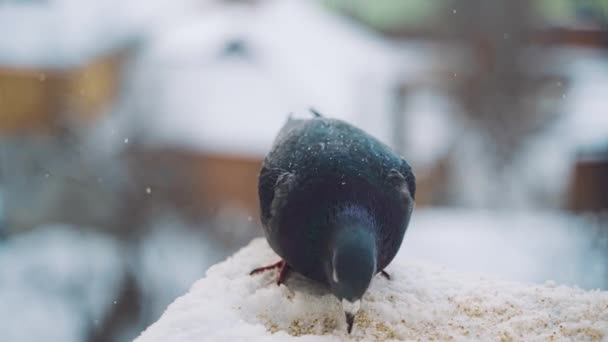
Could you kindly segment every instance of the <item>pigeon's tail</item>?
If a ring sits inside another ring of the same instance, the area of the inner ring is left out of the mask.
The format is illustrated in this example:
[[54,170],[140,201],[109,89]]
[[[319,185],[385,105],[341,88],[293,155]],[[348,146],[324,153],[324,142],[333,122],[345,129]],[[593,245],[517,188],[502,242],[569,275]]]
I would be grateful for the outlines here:
[[309,108],[309,109],[312,114],[316,117],[318,118],[322,118],[324,116],[317,111],[317,110],[312,107]]

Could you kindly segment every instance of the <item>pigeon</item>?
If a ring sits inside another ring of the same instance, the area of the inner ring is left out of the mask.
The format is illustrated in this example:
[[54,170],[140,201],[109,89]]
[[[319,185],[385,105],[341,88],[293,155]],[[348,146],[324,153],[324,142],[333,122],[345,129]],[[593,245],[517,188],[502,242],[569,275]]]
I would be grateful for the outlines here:
[[277,284],[282,285],[291,271],[326,285],[341,302],[345,315],[348,333],[351,333],[355,317],[361,306],[361,299],[368,288],[374,275],[379,273],[390,279],[385,270],[400,249],[414,206],[416,186],[415,177],[409,164],[389,147],[364,131],[342,120],[325,117],[312,109],[313,117],[309,119],[294,119],[290,117],[275,139],[273,146],[263,162],[259,177],[258,189],[261,219],[266,239],[281,260],[271,265],[254,269],[250,275],[278,268]]

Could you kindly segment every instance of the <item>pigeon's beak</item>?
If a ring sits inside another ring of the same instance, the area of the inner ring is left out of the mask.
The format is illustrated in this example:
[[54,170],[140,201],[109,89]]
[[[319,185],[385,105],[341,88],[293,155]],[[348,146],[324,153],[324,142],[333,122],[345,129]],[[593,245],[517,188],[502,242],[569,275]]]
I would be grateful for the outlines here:
[[355,317],[358,312],[360,308],[361,301],[356,299],[353,303],[345,299],[342,299],[342,304],[345,314],[347,326],[347,330],[349,334],[352,332],[352,329],[354,322]]
[[353,314],[349,312],[345,312],[345,314],[347,325],[347,330],[349,334],[351,333],[354,321],[354,316]]

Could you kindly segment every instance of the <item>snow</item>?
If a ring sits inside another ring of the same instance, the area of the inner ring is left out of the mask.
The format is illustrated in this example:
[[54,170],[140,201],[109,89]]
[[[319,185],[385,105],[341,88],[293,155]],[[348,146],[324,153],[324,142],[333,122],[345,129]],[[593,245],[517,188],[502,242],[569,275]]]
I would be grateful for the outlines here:
[[[388,267],[392,281],[377,275],[366,294],[351,337],[354,340],[514,340],[562,340],[567,339],[600,341],[608,336],[608,292],[590,291],[557,285],[553,282],[537,285],[496,280],[454,272],[441,267],[399,258]],[[256,239],[229,259],[210,268],[205,278],[195,283],[188,293],[171,304],[160,319],[137,338],[137,342],[170,341],[284,341],[288,340],[311,341],[340,341],[347,338],[344,315],[337,300],[320,286],[298,276],[292,276],[285,286],[275,286],[273,272],[249,277],[248,272],[255,267],[276,261],[277,257],[263,239]]]
[[[133,277],[137,290],[138,315],[136,323],[126,320],[123,327],[116,328],[115,341],[132,341],[149,323],[158,319],[168,304],[188,289],[195,280],[200,278],[211,265],[226,256],[225,247],[207,234],[211,227],[187,224],[172,215],[154,215],[141,238],[128,242],[90,228],[64,225],[49,225],[37,227],[33,230],[0,238],[0,326],[0,341],[85,341],[95,332],[106,326],[108,317],[122,298],[129,277]],[[23,329],[26,325],[36,329]]]
[[6,66],[64,67],[83,63],[92,58],[143,37],[152,31],[163,29],[165,25],[192,8],[202,4],[199,0],[156,1],[133,0],[125,2],[121,1],[61,0],[31,1],[13,1],[9,0],[0,2],[0,32],[11,32],[11,34],[0,35],[0,63]]
[[[173,217],[156,217],[148,232],[137,243],[132,250],[135,254],[132,261],[132,270],[138,287],[142,293],[142,310],[148,322],[156,320],[168,304],[182,293],[214,263],[226,256],[222,247],[213,240],[199,227],[192,227]],[[140,330],[145,327],[141,325]]]
[[[387,141],[389,130],[388,124],[393,88],[403,68],[404,50],[364,30],[348,19],[330,13],[319,4],[311,1],[286,0],[261,3],[255,6],[226,5],[205,13],[184,18],[180,23],[154,37],[143,52],[138,67],[141,71],[134,74],[134,83],[137,93],[132,96],[143,107],[138,109],[140,122],[145,122],[150,144],[169,144],[209,151],[262,157],[271,145],[274,137],[290,113],[302,113],[312,106],[329,116],[349,120]],[[226,46],[235,41],[241,42],[245,53],[226,56]],[[413,69],[410,64],[427,65],[426,58],[409,57],[407,64]],[[416,50],[416,56],[425,55]]]
[[540,283],[550,280],[587,289],[598,289],[608,290],[608,261],[605,256],[608,249],[608,226],[590,218],[553,211],[507,211],[444,209],[417,209],[410,224],[403,245],[397,258],[420,260],[447,267],[459,272],[482,274],[515,281]]
[[414,94],[410,95],[406,102],[404,125],[402,130],[405,141],[405,155],[415,170],[428,170],[437,164],[440,160],[448,155],[452,146],[463,130],[463,123],[458,120],[455,114],[456,107],[449,97],[436,91],[420,90]]
[[88,329],[104,319],[122,284],[123,266],[119,249],[112,239],[101,234],[81,231],[73,227],[57,225],[44,227],[7,240],[0,242],[0,337],[1,341],[81,341],[87,338]]

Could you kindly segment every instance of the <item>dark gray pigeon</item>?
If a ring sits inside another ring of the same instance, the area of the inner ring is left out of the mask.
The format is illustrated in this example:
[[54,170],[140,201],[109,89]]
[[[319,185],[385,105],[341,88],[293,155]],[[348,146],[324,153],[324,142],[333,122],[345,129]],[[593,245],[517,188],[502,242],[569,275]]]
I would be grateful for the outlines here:
[[399,250],[414,206],[415,190],[415,178],[408,163],[380,141],[363,131],[341,120],[325,118],[314,111],[315,117],[307,120],[289,119],[277,136],[271,151],[265,159],[260,173],[258,186],[261,209],[261,219],[266,237],[271,247],[283,259],[275,264],[253,270],[252,274],[279,267],[277,285],[283,283],[290,270],[327,285],[331,292],[343,303],[349,334],[360,306],[360,301],[375,274],[380,273],[389,278],[384,270]]

